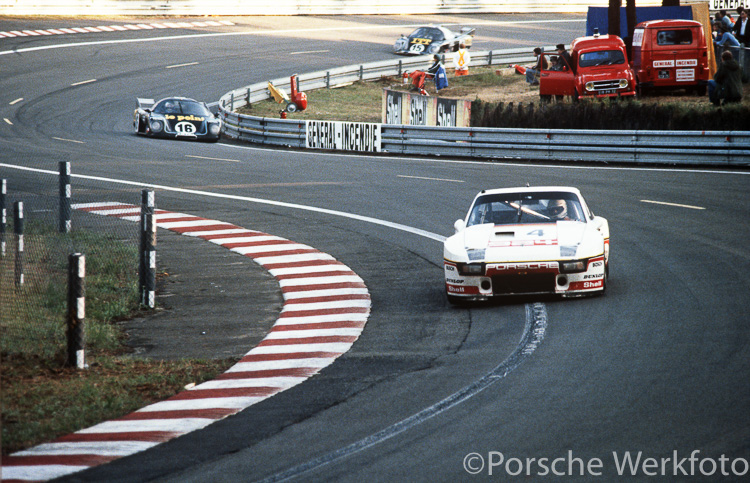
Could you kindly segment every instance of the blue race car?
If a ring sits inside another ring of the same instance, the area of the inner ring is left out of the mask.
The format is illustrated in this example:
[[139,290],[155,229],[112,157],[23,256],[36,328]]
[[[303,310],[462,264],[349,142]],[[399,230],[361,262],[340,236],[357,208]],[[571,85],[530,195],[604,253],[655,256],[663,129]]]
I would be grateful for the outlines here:
[[205,103],[182,97],[170,97],[155,103],[153,99],[137,98],[133,122],[136,134],[157,137],[207,141],[214,142],[218,141],[221,136],[222,121],[216,115],[211,112]]

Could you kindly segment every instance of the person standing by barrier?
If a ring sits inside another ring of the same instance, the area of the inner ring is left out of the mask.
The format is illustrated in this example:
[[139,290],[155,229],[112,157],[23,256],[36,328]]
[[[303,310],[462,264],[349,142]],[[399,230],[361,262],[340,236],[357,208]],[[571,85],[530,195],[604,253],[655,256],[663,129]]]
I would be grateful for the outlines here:
[[455,68],[455,75],[458,76],[468,75],[469,69],[470,60],[471,60],[469,52],[466,48],[465,43],[460,43],[458,51],[455,52],[453,56],[453,60]]
[[708,91],[709,99],[714,105],[719,106],[723,100],[724,103],[737,102],[741,102],[743,89],[742,84],[742,72],[739,65],[734,59],[731,51],[724,51],[721,56],[722,61],[713,79],[708,81]]
[[733,33],[737,41],[745,47],[750,47],[750,22],[748,22],[748,16],[747,11],[743,9],[740,13],[739,19],[735,24],[733,28]]

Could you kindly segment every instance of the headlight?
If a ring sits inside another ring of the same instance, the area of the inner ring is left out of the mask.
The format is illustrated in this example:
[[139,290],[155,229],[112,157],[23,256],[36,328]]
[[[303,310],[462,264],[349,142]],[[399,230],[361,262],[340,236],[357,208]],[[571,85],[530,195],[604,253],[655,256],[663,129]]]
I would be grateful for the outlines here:
[[576,260],[572,261],[566,261],[560,262],[560,273],[573,273],[582,272],[586,270],[587,266],[587,260]]
[[156,132],[161,132],[163,129],[163,124],[161,121],[153,120],[150,123],[150,127],[151,131]]
[[211,135],[217,135],[220,133],[221,127],[220,123],[214,123],[209,125],[209,131]]
[[470,264],[462,263],[458,263],[457,267],[459,274],[464,275],[472,275],[474,276],[483,275],[485,270],[485,265],[482,263],[468,263]]
[[620,79],[619,82],[619,87],[622,88],[626,88],[628,87],[628,83],[627,79]]
[[592,82],[587,82],[585,85],[586,92],[587,91],[593,91],[594,89],[594,83]]

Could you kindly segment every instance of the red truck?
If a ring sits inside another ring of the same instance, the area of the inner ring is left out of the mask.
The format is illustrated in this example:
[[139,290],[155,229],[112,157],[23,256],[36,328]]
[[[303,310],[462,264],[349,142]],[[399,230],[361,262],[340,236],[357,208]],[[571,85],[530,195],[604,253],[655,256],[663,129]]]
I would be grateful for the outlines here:
[[545,101],[551,99],[551,96],[571,96],[575,102],[580,98],[604,98],[636,95],[636,83],[635,76],[629,64],[625,44],[620,37],[612,35],[595,35],[575,39],[572,43],[570,53],[572,63],[570,67],[566,66],[561,70],[543,70],[540,75],[540,98]]
[[661,88],[669,89],[682,88],[705,96],[709,77],[708,52],[706,38],[702,24],[692,20],[654,20],[637,23],[633,36],[633,67],[636,77],[640,94]]

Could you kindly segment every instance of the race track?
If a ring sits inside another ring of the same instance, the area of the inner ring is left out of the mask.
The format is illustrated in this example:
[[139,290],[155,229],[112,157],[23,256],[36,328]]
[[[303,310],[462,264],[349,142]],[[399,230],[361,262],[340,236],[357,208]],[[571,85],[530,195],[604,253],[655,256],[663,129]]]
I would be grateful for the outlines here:
[[[69,477],[70,481],[268,481],[286,477],[300,481],[434,481],[550,479],[611,481],[621,473],[699,481],[721,477],[731,482],[750,470],[750,386],[750,328],[747,323],[750,224],[750,171],[637,167],[606,164],[606,146],[602,146],[602,164],[577,165],[414,158],[277,150],[232,143],[206,144],[152,140],[133,135],[132,116],[135,98],[181,95],[212,102],[233,88],[293,74],[389,58],[393,40],[416,24],[431,22],[477,24],[476,50],[568,43],[585,28],[582,16],[486,16],[231,18],[231,25],[0,38],[0,177],[31,192],[39,175],[15,167],[55,171],[59,161],[71,161],[74,174],[101,178],[84,180],[87,197],[139,191],[121,181],[159,185],[158,206],[175,212],[192,213],[297,241],[332,255],[364,279],[372,299],[372,313],[362,334],[350,351],[310,380],[210,426],[144,452]],[[594,212],[609,219],[611,231],[611,277],[607,296],[581,299],[513,299],[466,308],[451,307],[444,297],[441,242],[480,189],[528,184],[579,187]],[[0,31],[101,25],[103,20],[2,19]],[[328,213],[320,209],[371,218],[384,224]]]

